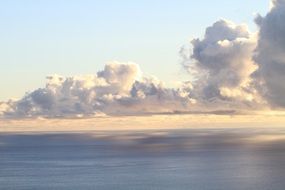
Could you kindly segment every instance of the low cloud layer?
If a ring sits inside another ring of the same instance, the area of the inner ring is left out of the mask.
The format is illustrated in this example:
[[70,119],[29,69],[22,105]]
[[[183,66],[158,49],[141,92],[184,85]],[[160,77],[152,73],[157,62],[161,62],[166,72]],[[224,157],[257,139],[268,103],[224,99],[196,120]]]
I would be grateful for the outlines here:
[[268,14],[263,17],[258,15],[255,20],[259,28],[257,32],[250,32],[246,24],[237,24],[224,19],[217,21],[206,29],[204,37],[200,39],[193,39],[189,45],[191,48],[181,48],[181,53],[183,60],[182,65],[189,72],[191,81],[183,82],[176,88],[168,88],[158,78],[145,76],[137,64],[114,62],[107,64],[104,69],[93,75],[85,76],[64,77],[56,75],[48,76],[46,86],[26,94],[21,100],[0,103],[0,117],[32,117],[36,116],[53,117],[76,116],[85,116],[121,114],[120,115],[171,112],[180,112],[226,110],[256,110],[270,107],[274,109],[285,109],[285,87],[283,83],[285,76],[285,0],[272,0],[272,6]]
[[186,108],[193,101],[189,95],[191,85],[184,83],[181,88],[173,89],[164,87],[162,82],[152,77],[144,77],[138,65],[134,63],[125,63],[113,62],[106,65],[103,70],[94,75],[86,76],[64,77],[56,75],[47,77],[46,87],[38,89],[28,94],[19,101],[13,101],[1,104],[0,111],[7,116],[16,117],[26,117],[41,116],[52,117],[75,116],[89,116],[107,114],[133,114],[154,112],[168,112],[175,109],[181,110]]

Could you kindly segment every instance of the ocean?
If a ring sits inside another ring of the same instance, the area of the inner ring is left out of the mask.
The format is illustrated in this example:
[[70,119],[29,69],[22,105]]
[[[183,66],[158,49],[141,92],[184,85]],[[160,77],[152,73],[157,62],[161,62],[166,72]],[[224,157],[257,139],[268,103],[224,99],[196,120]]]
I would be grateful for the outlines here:
[[66,133],[44,133],[39,134],[27,133],[6,133],[0,134],[0,190],[6,190],[22,189],[27,190],[35,189],[48,190],[58,189],[67,190],[95,190],[232,190],[283,190],[285,186],[285,129],[279,128],[271,128],[266,128],[224,128],[172,130],[132,131],[106,131]]

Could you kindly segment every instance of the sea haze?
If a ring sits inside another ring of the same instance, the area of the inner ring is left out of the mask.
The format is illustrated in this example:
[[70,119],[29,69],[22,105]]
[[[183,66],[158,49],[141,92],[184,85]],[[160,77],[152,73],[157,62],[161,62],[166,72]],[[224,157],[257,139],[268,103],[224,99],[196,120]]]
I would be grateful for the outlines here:
[[284,189],[285,185],[285,128],[251,128],[246,126],[242,128],[216,128],[168,130],[106,131],[66,133],[44,133],[38,134],[4,133],[0,134],[0,189],[47,189],[69,189],[132,190],[171,190],[175,189],[184,190],[205,190],[209,189],[226,190],[257,189],[261,190],[276,189]]

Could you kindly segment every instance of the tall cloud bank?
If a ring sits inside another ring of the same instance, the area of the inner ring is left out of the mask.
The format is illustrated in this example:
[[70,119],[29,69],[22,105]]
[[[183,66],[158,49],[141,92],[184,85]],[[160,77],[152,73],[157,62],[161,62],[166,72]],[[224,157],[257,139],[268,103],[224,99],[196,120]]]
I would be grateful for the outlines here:
[[270,12],[264,17],[258,16],[255,21],[260,28],[259,34],[258,45],[254,59],[258,67],[253,77],[255,78],[258,88],[262,94],[270,104],[274,107],[285,107],[285,83],[284,85],[285,77],[285,13],[285,0],[274,0],[272,2],[273,6]]
[[183,82],[176,88],[166,87],[163,82],[154,77],[145,76],[137,64],[114,62],[107,64],[103,70],[88,76],[65,77],[57,75],[48,76],[46,86],[26,94],[22,99],[16,101],[0,102],[0,117],[30,117],[39,116],[50,117],[107,115],[118,114],[123,115],[134,114],[159,113],[225,110],[256,110],[265,108],[280,109],[285,109],[285,39],[285,0],[271,0],[272,6],[268,14],[263,17],[259,15],[254,19],[259,28],[257,32],[250,32],[246,24],[236,24],[230,21],[223,19],[206,28],[204,38],[193,39],[187,48],[183,47],[180,52],[183,59],[181,63],[189,74],[189,81]]
[[195,99],[211,105],[216,101],[220,105],[228,106],[237,108],[246,105],[250,109],[259,109],[267,107],[273,109],[285,109],[285,86],[283,82],[285,78],[285,0],[273,0],[271,3],[271,8],[267,15],[263,17],[259,15],[256,17],[255,21],[259,28],[259,32],[251,33],[245,24],[238,25],[230,21],[224,20],[218,21],[211,26],[207,28],[203,39],[194,39],[191,43],[191,49],[182,48],[181,52],[183,59],[182,65],[194,78],[193,86]]
[[256,69],[257,67],[252,59],[253,52],[256,47],[256,34],[251,33],[248,29],[246,25],[238,25],[226,20],[220,20],[215,23],[206,29],[205,35],[203,39],[195,39],[191,41],[193,49],[189,57],[184,57],[185,59],[182,65],[195,77],[194,88],[194,94],[195,98],[203,102],[208,103],[218,102],[219,104],[222,102],[227,105],[231,105],[242,106],[246,104],[253,107],[262,102],[257,91],[253,87],[251,75]]

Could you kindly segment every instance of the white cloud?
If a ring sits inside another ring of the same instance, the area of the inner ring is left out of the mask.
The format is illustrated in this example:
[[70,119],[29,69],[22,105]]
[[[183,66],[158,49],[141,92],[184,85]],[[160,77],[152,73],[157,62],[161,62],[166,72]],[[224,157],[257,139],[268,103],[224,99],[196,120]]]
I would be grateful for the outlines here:
[[191,87],[190,83],[183,83],[179,89],[166,88],[161,81],[153,77],[144,77],[138,65],[134,63],[127,63],[113,62],[106,65],[103,70],[94,75],[67,77],[57,75],[47,76],[46,88],[40,88],[28,94],[20,100],[1,104],[0,111],[3,115],[14,117],[30,117],[39,116],[52,117],[75,116],[92,116],[99,113],[114,114],[137,114],[163,112],[171,112],[175,110],[185,110],[194,102],[189,95]]
[[196,80],[194,84],[194,98],[204,102],[209,102],[218,101],[219,103],[226,102],[240,107],[246,105],[246,106],[255,105],[261,101],[256,90],[252,88],[252,80],[250,76],[257,68],[252,59],[253,52],[256,47],[256,34],[250,32],[245,24],[237,25],[230,21],[224,20],[220,20],[215,23],[206,29],[205,35],[203,39],[194,39],[192,42],[193,49],[190,49],[191,53],[187,56],[184,55],[184,60],[183,65]]
[[222,20],[218,21],[206,29],[205,35],[203,39],[193,39],[192,46],[187,52],[184,47],[181,51],[184,60],[183,65],[196,81],[194,84],[193,97],[204,104],[209,106],[216,102],[222,106],[229,105],[236,108],[244,105],[255,108],[270,106],[274,109],[285,108],[285,86],[282,81],[285,81],[285,0],[271,0],[271,8],[269,12],[265,17],[259,16],[255,19],[256,23],[259,27],[258,33],[250,33],[246,25],[238,25],[226,20]]

